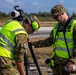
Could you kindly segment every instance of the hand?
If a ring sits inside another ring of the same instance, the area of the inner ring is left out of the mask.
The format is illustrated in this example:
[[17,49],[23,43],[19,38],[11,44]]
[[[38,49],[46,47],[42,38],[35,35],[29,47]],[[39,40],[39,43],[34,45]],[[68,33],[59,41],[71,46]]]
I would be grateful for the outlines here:
[[51,59],[46,59],[45,63],[47,64],[50,63]]
[[19,74],[22,75],[27,75],[25,73],[23,74]]
[[51,59],[46,59],[46,61],[45,62],[48,67],[52,66],[50,64]]
[[29,40],[28,43],[31,43],[33,45],[34,44],[33,41]]
[[73,67],[74,63],[73,63],[70,61],[69,61],[66,66],[67,68],[67,70],[69,73],[73,72]]

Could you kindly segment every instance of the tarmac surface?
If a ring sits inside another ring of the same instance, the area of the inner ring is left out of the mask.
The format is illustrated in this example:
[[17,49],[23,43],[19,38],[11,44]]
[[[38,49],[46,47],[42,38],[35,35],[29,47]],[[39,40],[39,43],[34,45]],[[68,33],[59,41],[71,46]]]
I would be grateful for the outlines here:
[[38,37],[36,38],[40,37],[38,38],[43,37],[48,37],[49,36],[51,31],[53,28],[54,27],[40,27],[39,29],[32,34],[29,35],[29,38],[35,38]]
[[[29,71],[30,75],[40,75],[37,69],[37,67],[33,64],[29,67]],[[50,67],[44,66],[39,66],[41,73],[43,75],[42,71],[43,70],[41,69],[46,70],[47,74],[48,75],[52,75],[52,71]],[[25,71],[26,71],[26,70],[25,69]]]
[[[43,37],[48,37],[50,33],[53,28],[54,27],[40,27],[39,29],[32,34],[29,35],[29,38],[35,38],[38,37],[36,38],[40,37],[38,38]],[[2,28],[1,26],[0,29]]]

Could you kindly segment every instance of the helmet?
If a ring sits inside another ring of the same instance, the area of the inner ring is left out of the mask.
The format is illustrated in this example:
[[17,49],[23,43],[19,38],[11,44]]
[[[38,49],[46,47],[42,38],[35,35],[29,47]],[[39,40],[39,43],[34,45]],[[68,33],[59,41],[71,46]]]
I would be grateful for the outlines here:
[[57,15],[61,14],[62,13],[66,12],[66,9],[60,4],[59,4],[55,6],[51,9],[51,16],[54,17]]
[[14,6],[14,8],[15,10],[11,12],[11,15],[13,19],[17,19],[18,21],[22,21],[24,16],[24,11],[22,9],[18,9],[16,8],[20,6]]
[[36,30],[40,28],[40,24],[38,18],[34,15],[30,15],[29,18],[26,18],[31,25],[31,27],[34,29],[32,30]]

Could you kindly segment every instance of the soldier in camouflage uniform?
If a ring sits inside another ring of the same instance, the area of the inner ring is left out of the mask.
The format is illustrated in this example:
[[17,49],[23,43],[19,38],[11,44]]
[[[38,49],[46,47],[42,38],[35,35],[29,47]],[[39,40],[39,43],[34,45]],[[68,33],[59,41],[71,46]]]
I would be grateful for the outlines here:
[[[17,16],[16,19],[14,16],[14,20],[10,21],[9,21],[3,25],[3,26],[0,32],[0,75],[27,75],[25,74],[24,65],[24,54],[28,48],[28,34],[32,33],[39,28],[39,21],[36,16],[32,15],[34,16],[31,15],[31,16],[25,19],[26,20],[19,21],[17,21],[17,17],[18,19],[19,20],[19,19]],[[13,61],[16,63],[14,64],[13,65]],[[32,17],[33,21],[31,19]],[[15,65],[17,66],[15,67],[14,65]]]
[[[59,4],[55,6],[51,9],[51,16],[57,21],[54,25],[53,30],[51,32],[49,37],[44,40],[42,40],[31,42],[34,47],[36,48],[43,47],[47,47],[53,45],[54,48],[51,56],[51,59],[48,59],[45,61],[47,64],[48,65],[52,68],[52,71],[53,75],[70,75],[73,71],[73,65],[76,64],[75,58],[76,56],[75,52],[76,42],[76,20],[71,17],[68,16],[66,12],[66,9],[60,4]],[[67,66],[66,68],[64,67]]]

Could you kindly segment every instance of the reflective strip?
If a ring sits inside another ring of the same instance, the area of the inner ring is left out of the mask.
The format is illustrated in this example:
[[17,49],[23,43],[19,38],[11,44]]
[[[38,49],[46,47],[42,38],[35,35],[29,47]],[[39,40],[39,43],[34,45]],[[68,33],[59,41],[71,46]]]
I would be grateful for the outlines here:
[[[71,38],[66,38],[67,42],[73,42],[73,39]],[[60,40],[64,41],[64,38],[60,37],[55,40]]]
[[[0,32],[0,37],[12,48],[14,48],[14,46],[5,36],[1,33]],[[9,48],[9,47],[2,44],[0,44],[0,46],[5,48],[10,52],[14,53],[14,51]],[[20,31],[26,31],[23,29],[18,29],[13,31],[14,33]]]
[[0,37],[12,48],[14,48],[14,46],[5,36],[1,33],[0,32]]
[[17,29],[13,31],[14,33],[20,31],[25,31],[25,29],[19,28],[21,29]]
[[[55,50],[66,51],[68,50],[65,48],[60,47],[56,47]],[[69,48],[69,52],[73,52],[73,48]]]
[[10,52],[14,54],[14,50],[11,50],[9,47],[2,44],[0,44],[0,46],[5,48],[6,49]]

